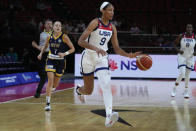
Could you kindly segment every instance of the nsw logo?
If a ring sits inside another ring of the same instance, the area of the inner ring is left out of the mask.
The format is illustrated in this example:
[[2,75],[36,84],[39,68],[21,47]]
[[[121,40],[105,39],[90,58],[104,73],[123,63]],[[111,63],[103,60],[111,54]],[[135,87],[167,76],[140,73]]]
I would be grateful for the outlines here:
[[118,69],[117,63],[113,60],[111,59],[109,59],[109,62],[110,70],[113,71],[117,69]]

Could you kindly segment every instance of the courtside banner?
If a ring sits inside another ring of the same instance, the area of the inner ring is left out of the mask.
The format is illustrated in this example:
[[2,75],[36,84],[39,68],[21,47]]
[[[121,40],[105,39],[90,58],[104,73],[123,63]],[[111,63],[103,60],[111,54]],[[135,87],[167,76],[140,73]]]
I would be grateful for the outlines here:
[[38,72],[34,72],[34,75],[36,79],[36,82],[39,82],[40,80],[40,75],[39,77]]
[[[108,59],[109,59],[111,74],[112,77],[125,78],[177,78],[178,74],[179,73],[177,68],[178,66],[177,59],[177,55],[150,55],[152,58],[153,63],[151,68],[150,69],[146,71],[142,71],[137,68],[136,64],[136,60],[137,59],[133,58],[132,59],[118,55],[110,54]],[[81,77],[80,70],[81,58],[81,54],[75,54],[75,76],[77,77]],[[191,73],[190,77],[196,79],[196,67],[195,70],[191,72]]]
[[16,85],[20,84],[20,82],[18,78],[17,74],[7,74],[5,75],[0,75],[0,88],[8,86]]
[[19,81],[20,81],[20,84],[24,84],[28,83],[37,82],[36,76],[35,76],[34,72],[25,72],[23,73],[17,73]]

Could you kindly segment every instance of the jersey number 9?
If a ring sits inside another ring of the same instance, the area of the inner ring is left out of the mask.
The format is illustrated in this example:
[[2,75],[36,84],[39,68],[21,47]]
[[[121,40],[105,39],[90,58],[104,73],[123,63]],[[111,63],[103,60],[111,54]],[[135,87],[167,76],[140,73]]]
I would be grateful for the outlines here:
[[104,36],[101,40],[100,45],[104,45],[106,40],[106,38]]
[[186,43],[186,47],[189,47],[190,45],[190,43]]

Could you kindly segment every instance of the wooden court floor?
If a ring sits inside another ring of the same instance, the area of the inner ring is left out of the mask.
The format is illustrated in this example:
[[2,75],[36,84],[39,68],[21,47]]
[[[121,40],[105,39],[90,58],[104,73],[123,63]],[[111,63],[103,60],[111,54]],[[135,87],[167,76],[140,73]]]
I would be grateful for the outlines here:
[[[44,112],[45,100],[45,96],[44,94],[38,99],[31,97],[21,99],[2,103],[0,105],[0,131],[192,131],[196,130],[196,81],[190,81],[190,99],[183,99],[183,89],[184,81],[178,89],[177,96],[171,99],[170,94],[174,81],[144,80],[112,80],[111,85],[113,97],[114,110],[119,112],[120,118],[111,128],[106,128],[104,125],[105,120],[104,107],[102,97],[102,92],[97,81],[95,81],[95,88],[92,95],[86,97],[86,103],[82,104],[79,102],[75,93],[74,88],[70,88],[57,91],[52,94],[52,111],[48,112]],[[77,83],[81,83],[83,82],[79,79],[74,81]]]

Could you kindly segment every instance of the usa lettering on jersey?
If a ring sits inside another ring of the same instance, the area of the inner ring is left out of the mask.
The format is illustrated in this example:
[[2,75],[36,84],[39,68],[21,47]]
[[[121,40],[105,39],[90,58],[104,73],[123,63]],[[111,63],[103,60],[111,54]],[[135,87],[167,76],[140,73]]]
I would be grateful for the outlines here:
[[[88,43],[93,45],[97,47],[98,48],[103,49],[105,51],[109,50],[108,49],[108,43],[112,35],[112,25],[109,21],[108,25],[104,25],[101,21],[101,19],[98,19],[98,26],[96,30],[92,32],[91,33],[86,41],[88,41]],[[96,52],[94,51],[89,49],[85,49],[92,52]]]

